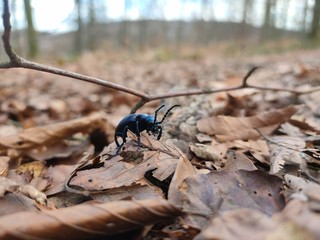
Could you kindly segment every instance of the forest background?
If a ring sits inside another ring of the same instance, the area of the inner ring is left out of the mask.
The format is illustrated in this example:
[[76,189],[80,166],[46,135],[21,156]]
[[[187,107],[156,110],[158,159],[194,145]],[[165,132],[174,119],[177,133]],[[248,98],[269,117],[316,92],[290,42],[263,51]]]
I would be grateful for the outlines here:
[[[224,0],[177,0],[173,1],[161,0],[147,0],[143,1],[127,0],[120,1],[104,0],[83,0],[53,1],[21,0],[11,0],[13,33],[12,42],[15,49],[23,56],[65,60],[73,58],[86,51],[104,51],[106,54],[105,58],[118,56],[125,52],[135,56],[147,51],[153,50],[152,57],[159,60],[167,60],[187,52],[187,57],[196,58],[201,56],[205,49],[214,48],[213,54],[220,53],[229,55],[238,54],[266,53],[293,50],[299,48],[312,48],[318,44],[317,37],[319,24],[320,6],[320,0]],[[0,54],[4,56],[2,48]]]

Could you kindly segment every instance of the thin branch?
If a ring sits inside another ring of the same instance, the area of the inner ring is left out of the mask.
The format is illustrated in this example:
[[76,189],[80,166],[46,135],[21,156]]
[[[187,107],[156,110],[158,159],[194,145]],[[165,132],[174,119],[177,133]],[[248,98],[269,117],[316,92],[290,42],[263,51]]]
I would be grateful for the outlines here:
[[25,68],[58,75],[68,77],[95,84],[105,87],[118,90],[124,92],[134,95],[143,99],[149,99],[149,95],[145,93],[114,83],[104,80],[97,78],[92,77],[69,71],[49,66],[29,61],[20,57],[16,55],[15,54],[15,59],[16,60],[5,63],[0,64],[0,68]]
[[105,87],[118,90],[124,92],[137,96],[144,99],[148,99],[149,95],[145,93],[126,87],[121,85],[97,78],[92,77],[73,72],[53,67],[45,65],[40,64],[23,59],[22,60],[21,64],[19,67],[45,72],[68,77],[76,79],[83,81],[92,83]]
[[140,99],[130,111],[133,113],[150,101],[178,97],[195,95],[210,94],[221,92],[228,92],[247,88],[251,88],[266,91],[281,91],[288,92],[299,95],[320,91],[320,87],[305,91],[301,91],[292,89],[288,89],[268,87],[256,86],[247,83],[249,77],[260,67],[256,66],[250,69],[243,79],[241,84],[239,86],[216,89],[202,89],[188,90],[176,92],[156,94],[152,95],[114,83],[104,80],[61,69],[41,64],[27,60],[14,53],[11,46],[10,41],[11,28],[10,19],[10,13],[8,4],[8,0],[3,0],[3,20],[4,32],[2,37],[4,49],[9,58],[9,62],[0,63],[0,68],[24,68],[58,75],[68,77],[95,84],[120,91],[139,97]]
[[[10,62],[15,60],[16,55],[12,50],[12,48],[10,44],[11,28],[10,17],[10,13],[8,3],[8,1],[3,1],[3,16],[2,14],[3,20],[4,32],[2,38],[4,46],[5,51],[8,56],[10,60]],[[8,63],[7,64],[8,66]]]
[[251,85],[247,84],[246,88],[251,88],[264,91],[276,91],[288,92],[293,94],[300,95],[307,94],[315,92],[320,91],[320,87],[318,87],[308,90],[301,90],[301,91],[293,89],[288,89],[272,87],[266,87]]
[[245,87],[249,86],[247,84],[248,77],[249,78],[253,73],[253,72],[259,68],[259,66],[254,66],[251,70],[250,69],[244,77],[243,76],[242,85],[240,86]]

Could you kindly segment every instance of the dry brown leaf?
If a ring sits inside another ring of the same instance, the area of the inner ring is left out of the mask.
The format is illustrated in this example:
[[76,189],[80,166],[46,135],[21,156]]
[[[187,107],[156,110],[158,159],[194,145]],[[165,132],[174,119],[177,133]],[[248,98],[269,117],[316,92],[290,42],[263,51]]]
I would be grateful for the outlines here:
[[1,204],[0,212],[0,216],[8,215],[11,214],[24,211],[38,211],[38,209],[35,204],[35,202],[31,199],[19,193],[10,193],[10,192],[1,197],[0,198],[0,206]]
[[190,150],[198,157],[205,160],[212,161],[213,163],[217,163],[222,159],[224,155],[222,155],[223,153],[223,151],[219,151],[219,149],[215,149],[214,147],[207,145],[197,143],[193,145],[190,145]]
[[73,142],[69,143],[69,141],[62,141],[64,142],[59,142],[56,144],[50,145],[49,147],[37,148],[26,150],[25,155],[36,161],[40,161],[52,159],[56,159],[69,158],[70,156],[82,153],[89,147],[89,142],[87,141],[81,141]]
[[284,136],[276,136],[269,139],[273,142],[269,142],[270,156],[270,173],[273,174],[279,173],[282,169],[285,164],[289,165],[291,164],[300,165],[304,161],[301,155],[301,151],[305,146],[305,142],[303,139],[294,137]]
[[9,171],[8,178],[12,179],[12,180],[16,181],[22,185],[26,184],[30,185],[34,187],[40,191],[45,191],[51,184],[52,179],[51,179],[47,176],[47,172],[48,168],[45,162],[46,161],[34,161],[36,162],[31,162],[21,165],[18,169]]
[[201,230],[197,228],[195,228],[189,225],[179,223],[176,223],[168,225],[160,231],[169,235],[170,239],[179,240],[193,240],[196,235],[198,235]]
[[[169,143],[165,142],[165,143],[156,139],[145,132],[142,132],[140,135],[141,145],[153,151],[158,151],[162,152],[177,158],[180,158],[181,154],[182,156],[183,154],[180,149],[179,149],[176,147],[169,141]],[[128,135],[130,137],[137,143],[138,141],[138,137],[134,134],[131,132],[129,132]]]
[[212,141],[212,137],[206,134],[201,133],[197,133],[199,134],[196,134],[196,138],[198,142],[203,143],[210,142]]
[[243,154],[243,153],[231,150],[230,150],[227,152],[225,165],[223,168],[224,170],[235,171],[239,170],[241,169],[250,171],[257,170],[257,169],[250,159]]
[[260,212],[256,210],[252,209],[239,209],[227,212],[226,212],[220,217],[213,218],[210,222],[207,228],[202,231],[195,239],[198,240],[226,239],[230,240],[247,239],[265,239],[261,237],[263,236],[276,226],[267,216]]
[[[278,237],[278,239],[283,239],[288,236],[288,239],[320,239],[320,231],[319,224],[320,220],[319,209],[316,211],[312,211],[309,203],[297,200],[290,200],[287,204],[283,211],[275,215],[272,219],[277,222],[281,223],[277,225],[280,227],[286,224],[289,225],[290,223],[290,229],[291,234],[277,234],[277,232],[271,232],[270,236]],[[281,228],[277,230],[281,233]]]
[[289,123],[292,119],[291,118],[288,122],[281,124],[280,129],[279,127],[279,132],[280,132],[291,137],[303,137],[306,135],[302,133],[299,128]]
[[257,160],[261,162],[262,163],[267,163],[268,165],[270,157],[269,150],[268,146],[265,140],[260,140],[252,141],[254,140],[249,140],[248,143],[249,143],[249,147],[248,149],[252,155]]
[[179,190],[184,179],[191,176],[195,175],[197,172],[196,170],[190,162],[186,157],[180,157],[179,162],[178,160],[177,168],[171,181],[169,188],[168,196],[168,200],[172,202],[177,202],[176,198],[177,199],[178,199],[182,196],[176,196],[180,194],[181,194],[181,190]]
[[[87,162],[87,156],[82,156],[76,155],[70,158],[57,160],[51,165],[47,171],[46,177],[50,179],[51,181],[51,186],[44,192],[48,195],[53,195],[65,190],[65,183],[68,177],[80,166],[84,163]],[[90,154],[89,150],[88,155]]]
[[155,169],[155,165],[149,165],[154,161],[152,159],[139,165],[131,162],[129,163],[124,162],[121,157],[118,156],[106,161],[104,167],[77,171],[77,174],[70,180],[70,185],[79,186],[86,190],[91,191],[101,191],[116,188],[123,187],[127,187],[133,185],[139,184],[138,181],[144,178],[145,172],[150,170]]
[[317,210],[318,212],[320,209],[320,185],[313,182],[308,181],[302,178],[287,174],[284,176],[285,186],[285,187],[283,191],[285,196],[288,202],[291,199],[298,199],[304,201],[308,201],[309,205],[312,205],[312,208]]
[[34,177],[38,177],[43,176],[45,171],[46,171],[46,163],[42,161],[36,161],[34,162],[30,162],[22,165],[17,169],[16,170],[17,173],[20,174],[28,172]]
[[99,126],[103,126],[106,120],[103,113],[99,112],[86,117],[82,118],[49,125],[45,126],[26,129],[19,133],[15,135],[8,136],[5,138],[0,139],[0,150],[11,148],[18,149],[27,149],[34,148],[45,145],[56,143],[76,133],[81,132],[89,132],[90,130]]
[[100,193],[93,193],[89,195],[95,200],[102,202],[106,202],[117,201],[127,199],[137,200],[154,199],[165,199],[165,197],[163,191],[159,188],[150,184],[147,180],[141,180],[139,181],[141,185],[135,185],[133,186],[116,188],[107,190]]
[[19,192],[23,193],[24,195],[29,197],[42,205],[46,205],[47,201],[47,199],[46,195],[38,190],[34,187],[30,185],[23,185],[19,187]]
[[304,239],[308,240],[319,239],[320,233],[318,225],[320,218],[318,214],[313,213],[308,210],[306,204],[297,201],[295,202],[290,202],[282,212],[276,214],[271,218],[258,211],[251,209],[239,209],[223,213],[221,216],[212,219],[208,227],[195,238],[197,240],[226,239],[230,240],[247,239],[290,239],[297,240]]
[[4,196],[6,192],[16,192],[19,187],[19,184],[12,180],[2,176],[0,176],[0,197],[2,197]]
[[[238,208],[247,208],[259,210],[271,216],[274,212],[280,211],[284,206],[284,200],[280,193],[280,187],[282,186],[282,182],[280,178],[273,175],[270,175],[258,170],[254,171],[239,170],[235,172],[222,170],[224,171],[216,171],[205,174],[200,174],[186,178],[180,186],[179,189],[180,193],[177,198],[173,198],[175,205],[183,207],[184,210],[208,214],[209,217],[217,213],[217,211],[222,212]],[[207,218],[192,216],[187,218],[189,223],[198,227],[204,227],[207,223]],[[222,202],[220,207],[218,202]]]
[[230,147],[229,143],[220,143],[218,142],[214,139],[211,140],[211,145],[213,149],[216,153],[216,155],[220,156],[220,158],[224,157],[224,155],[225,155],[227,151]]
[[292,115],[299,109],[299,106],[288,106],[290,107],[275,110],[267,112],[261,113],[257,115],[249,117],[238,117],[218,116],[207,118],[202,119],[197,122],[197,127],[200,132],[206,133],[210,135],[215,135],[219,141],[227,141],[239,139],[244,140],[252,139],[256,139],[260,137],[260,133],[255,130],[258,129],[262,134],[267,135],[279,127],[279,125],[289,120]]
[[305,121],[301,121],[294,119],[290,119],[288,122],[292,125],[298,128],[303,132],[305,133],[309,133],[314,134],[314,133],[319,134],[320,132],[320,130],[312,126],[306,122]]
[[[138,146],[131,141],[126,144],[122,150],[121,154],[124,158],[117,156],[113,157],[110,159],[106,159],[108,155],[101,153],[101,159],[105,161],[104,166],[100,168],[96,168],[90,169],[90,166],[86,166],[86,170],[77,171],[77,175],[72,178],[69,185],[79,186],[88,191],[99,191],[122,187],[125,187],[144,184],[144,178],[147,171],[152,171],[152,176],[160,181],[164,180],[174,173],[179,159],[183,154],[179,149],[172,145],[161,142],[151,137],[146,133],[141,133],[141,145],[148,148],[151,150],[138,150]],[[137,139],[133,134],[129,135],[135,140]]]
[[19,192],[35,200],[39,203],[43,205],[45,205],[47,201],[47,199],[46,195],[38,190],[34,187],[30,185],[24,184],[20,184],[10,179],[0,176],[0,197],[5,195],[4,194],[7,192]]
[[230,148],[232,147],[232,148],[236,147],[237,148],[243,152],[249,151],[255,158],[261,162],[268,163],[269,163],[269,150],[266,140],[262,140],[258,139],[260,140],[247,140],[249,141],[236,140],[232,142],[229,142],[227,143]]
[[2,176],[6,176],[9,170],[9,166],[10,158],[6,156],[0,156],[0,175]]
[[163,200],[145,200],[143,201],[118,201],[102,204],[85,204],[67,208],[49,211],[40,212],[36,213],[32,212],[23,212],[10,215],[0,218],[0,239],[8,239],[13,236],[18,236],[19,239],[94,239],[110,236],[164,220],[170,220],[182,214],[182,212],[167,201]]
[[246,141],[240,140],[236,140],[223,143],[219,143],[213,139],[211,143],[211,145],[213,149],[220,157],[221,159],[226,154],[228,149],[235,149],[235,148],[239,151],[243,153],[245,152],[249,152],[259,161],[263,163],[268,163],[269,165],[269,149],[267,144],[265,140],[250,140]]

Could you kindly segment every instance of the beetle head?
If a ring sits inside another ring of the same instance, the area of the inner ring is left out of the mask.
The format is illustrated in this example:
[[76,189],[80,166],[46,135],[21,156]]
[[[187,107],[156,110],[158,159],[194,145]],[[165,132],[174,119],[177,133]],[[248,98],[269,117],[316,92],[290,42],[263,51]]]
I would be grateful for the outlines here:
[[160,132],[161,126],[160,125],[156,123],[157,124],[153,124],[153,126],[152,126],[150,131],[151,131],[154,136],[157,136]]

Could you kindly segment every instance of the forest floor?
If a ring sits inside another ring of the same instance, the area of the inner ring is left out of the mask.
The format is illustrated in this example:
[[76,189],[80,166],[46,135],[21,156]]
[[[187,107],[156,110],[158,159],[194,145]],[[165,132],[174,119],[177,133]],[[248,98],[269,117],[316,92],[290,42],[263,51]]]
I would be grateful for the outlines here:
[[[176,104],[182,105],[173,109],[163,123],[163,137],[159,140],[145,133],[141,133],[141,147],[137,143],[137,137],[132,133],[118,156],[115,156],[114,130],[121,119],[127,115],[139,99],[128,94],[60,76],[23,69],[1,69],[0,84],[0,139],[1,161],[0,165],[1,181],[0,236],[15,236],[19,239],[38,238],[56,239],[70,236],[74,239],[108,239],[132,239],[136,238],[155,239],[275,239],[319,239],[320,205],[320,135],[320,88],[320,48],[277,54],[224,57],[211,51],[196,57],[159,60],[146,55],[138,59],[120,58],[111,60],[101,53],[85,53],[74,63],[60,63],[60,68],[99,78],[152,94],[156,94],[195,89],[221,89],[240,85],[247,72],[254,66],[260,66],[248,79],[248,83],[256,87],[242,89],[230,92],[165,99],[148,103],[137,112],[152,115],[161,104],[166,106],[158,113],[161,118],[167,109]],[[260,88],[276,88],[272,91]]]

